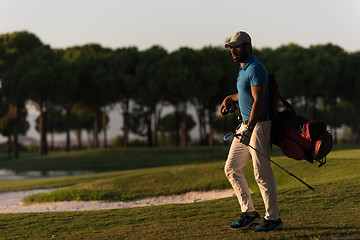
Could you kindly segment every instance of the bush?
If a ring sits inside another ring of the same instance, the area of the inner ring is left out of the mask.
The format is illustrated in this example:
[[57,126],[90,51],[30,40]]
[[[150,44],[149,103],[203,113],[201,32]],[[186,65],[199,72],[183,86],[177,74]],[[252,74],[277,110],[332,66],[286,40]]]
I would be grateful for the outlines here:
[[113,140],[112,138],[111,145],[112,147],[116,147],[123,146],[124,142],[124,140],[122,136],[120,135],[116,136]]
[[[0,144],[0,152],[8,152],[8,142],[3,142],[5,143]],[[28,150],[29,149],[25,146],[19,143],[18,145],[19,147],[19,151],[22,152],[27,152]],[[12,143],[13,145],[13,142]],[[13,147],[12,148],[13,150]]]
[[34,144],[30,144],[27,148],[29,152],[38,152],[38,146]]

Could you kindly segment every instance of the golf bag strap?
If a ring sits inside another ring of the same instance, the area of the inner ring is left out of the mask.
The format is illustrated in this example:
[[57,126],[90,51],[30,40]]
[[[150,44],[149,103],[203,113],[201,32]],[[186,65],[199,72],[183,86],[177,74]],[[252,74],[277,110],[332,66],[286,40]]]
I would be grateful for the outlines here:
[[280,96],[282,95],[278,94],[278,98],[280,99],[283,104],[287,109],[292,111],[295,112],[295,111],[294,109],[288,101],[282,97]]

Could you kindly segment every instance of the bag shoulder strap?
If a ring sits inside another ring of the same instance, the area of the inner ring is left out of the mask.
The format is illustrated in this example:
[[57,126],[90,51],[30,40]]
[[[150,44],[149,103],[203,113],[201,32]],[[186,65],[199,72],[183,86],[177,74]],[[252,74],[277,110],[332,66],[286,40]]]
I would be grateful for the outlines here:
[[286,108],[287,109],[295,113],[295,111],[291,104],[280,95],[278,87],[279,85],[276,79],[274,74],[268,74],[268,80],[269,102],[270,114],[271,118],[275,118],[277,115],[277,99],[280,99],[283,104]]
[[285,99],[278,93],[278,97],[286,108],[287,109],[292,111],[295,112],[295,110],[287,100]]

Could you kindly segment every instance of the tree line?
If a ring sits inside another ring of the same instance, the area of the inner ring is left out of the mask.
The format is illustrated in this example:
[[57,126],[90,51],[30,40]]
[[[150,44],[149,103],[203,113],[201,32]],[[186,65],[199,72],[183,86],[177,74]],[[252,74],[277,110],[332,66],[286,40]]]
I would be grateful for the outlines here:
[[[197,50],[186,47],[170,52],[157,45],[140,52],[136,47],[128,47],[113,49],[103,47],[98,44],[89,44],[61,49],[53,49],[43,43],[33,34],[25,31],[4,34],[0,35],[0,77],[1,81],[0,122],[0,133],[9,138],[9,152],[18,158],[18,135],[26,132],[29,126],[26,120],[26,112],[25,103],[30,100],[35,103],[40,113],[37,128],[40,134],[39,153],[44,155],[48,153],[47,132],[66,132],[66,151],[71,149],[70,130],[76,130],[78,145],[81,149],[81,132],[84,128],[93,133],[93,147],[100,147],[98,134],[102,128],[106,138],[106,128],[108,121],[106,110],[110,107],[119,107],[123,116],[122,143],[125,148],[129,145],[129,131],[146,137],[148,146],[159,146],[159,132],[167,131],[173,133],[177,146],[186,146],[188,142],[187,132],[192,124],[187,113],[190,104],[194,106],[199,126],[200,145],[213,145],[215,132],[221,133],[229,128],[234,128],[234,118],[219,118],[218,107],[225,96],[235,92],[236,78],[239,66],[233,62],[229,51],[221,47],[210,46]],[[325,121],[334,129],[344,124],[351,126],[354,142],[358,143],[360,130],[359,121],[359,96],[355,91],[359,88],[360,52],[348,53],[338,46],[330,44],[313,46],[305,48],[295,44],[288,44],[275,49],[268,48],[254,49],[255,55],[278,80],[280,93],[299,109],[300,113],[308,117]],[[174,114],[161,119],[163,107],[167,105],[174,106]]]

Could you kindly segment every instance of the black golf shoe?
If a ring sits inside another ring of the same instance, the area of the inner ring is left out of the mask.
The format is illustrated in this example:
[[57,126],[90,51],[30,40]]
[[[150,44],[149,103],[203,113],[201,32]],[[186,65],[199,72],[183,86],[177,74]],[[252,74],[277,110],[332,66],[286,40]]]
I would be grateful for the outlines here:
[[277,220],[271,220],[263,219],[263,220],[262,224],[258,227],[254,229],[254,232],[266,232],[274,230],[284,230],[284,225],[281,220],[280,218]]
[[232,223],[230,226],[231,229],[236,230],[243,230],[251,228],[260,224],[261,223],[261,219],[259,213],[257,212],[256,211],[254,216],[249,216],[248,214],[244,213],[242,213],[242,214],[239,221],[237,222]]

